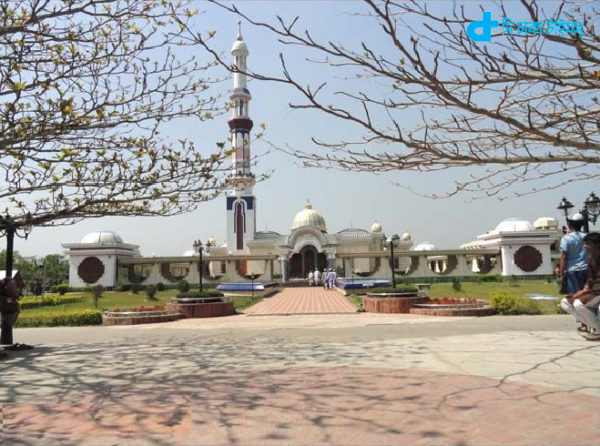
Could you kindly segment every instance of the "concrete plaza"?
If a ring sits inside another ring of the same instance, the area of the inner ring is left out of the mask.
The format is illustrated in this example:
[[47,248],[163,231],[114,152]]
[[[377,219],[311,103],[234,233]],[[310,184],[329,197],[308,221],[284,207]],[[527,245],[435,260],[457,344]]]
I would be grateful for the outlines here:
[[2,417],[0,443],[8,445],[478,445],[597,445],[600,437],[600,343],[587,342],[577,335],[569,316],[442,318],[407,315],[360,314],[273,316],[238,315],[224,318],[184,320],[165,324],[128,327],[41,328],[15,330],[15,340],[37,346],[31,351],[10,352],[10,358],[0,361]]

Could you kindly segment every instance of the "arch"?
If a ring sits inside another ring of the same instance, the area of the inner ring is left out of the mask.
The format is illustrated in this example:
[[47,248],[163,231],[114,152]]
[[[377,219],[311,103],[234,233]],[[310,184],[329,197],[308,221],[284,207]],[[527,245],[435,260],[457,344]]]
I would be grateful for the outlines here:
[[291,254],[299,253],[305,246],[312,246],[316,249],[318,253],[323,253],[324,251],[323,247],[326,243],[322,233],[316,229],[308,226],[295,229],[289,237],[289,244],[293,246]]
[[290,258],[290,278],[303,278],[307,276],[308,272],[317,268],[322,271],[327,265],[327,258],[323,252],[319,252],[315,246],[307,244],[298,251],[293,253]]

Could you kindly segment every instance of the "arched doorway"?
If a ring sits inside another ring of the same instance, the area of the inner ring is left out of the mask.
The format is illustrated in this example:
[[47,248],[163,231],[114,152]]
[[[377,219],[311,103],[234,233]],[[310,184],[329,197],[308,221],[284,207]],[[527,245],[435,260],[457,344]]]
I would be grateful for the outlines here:
[[290,278],[303,278],[307,276],[308,272],[317,268],[322,271],[326,266],[326,257],[324,253],[319,253],[315,247],[311,245],[307,245],[302,248],[299,253],[294,253],[290,259]]

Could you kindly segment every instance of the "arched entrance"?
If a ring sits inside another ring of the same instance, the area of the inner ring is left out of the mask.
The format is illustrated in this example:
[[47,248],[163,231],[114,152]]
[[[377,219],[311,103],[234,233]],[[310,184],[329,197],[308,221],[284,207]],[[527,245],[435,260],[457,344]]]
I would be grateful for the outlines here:
[[324,253],[319,253],[315,247],[311,245],[307,245],[302,248],[299,253],[293,254],[290,260],[290,278],[302,278],[306,277],[309,271],[317,268],[322,271],[326,266],[326,257]]

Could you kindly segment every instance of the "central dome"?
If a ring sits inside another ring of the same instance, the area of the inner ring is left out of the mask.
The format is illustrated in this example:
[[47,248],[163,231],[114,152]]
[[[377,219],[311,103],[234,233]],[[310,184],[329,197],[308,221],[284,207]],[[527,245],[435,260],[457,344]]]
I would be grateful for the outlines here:
[[313,227],[317,229],[322,232],[327,232],[326,224],[324,218],[321,214],[314,210],[310,204],[305,205],[303,210],[298,213],[294,218],[291,229],[292,231],[300,227],[304,226],[308,226]]

